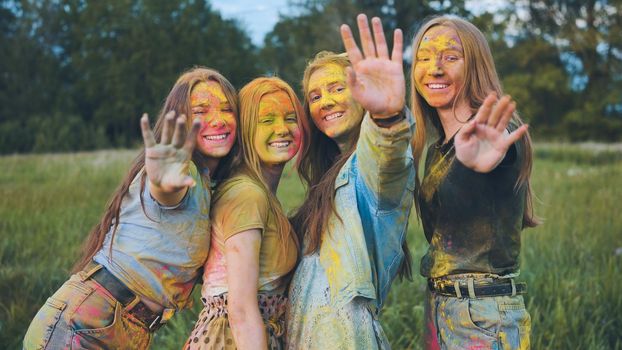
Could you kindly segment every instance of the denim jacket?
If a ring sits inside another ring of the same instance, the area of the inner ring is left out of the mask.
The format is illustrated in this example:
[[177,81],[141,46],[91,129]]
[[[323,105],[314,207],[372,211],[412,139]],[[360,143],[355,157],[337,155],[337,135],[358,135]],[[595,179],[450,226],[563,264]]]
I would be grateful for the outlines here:
[[360,296],[374,300],[374,304],[377,308],[381,307],[388,294],[391,283],[396,276],[404,257],[402,247],[406,234],[408,219],[413,202],[413,195],[415,180],[415,170],[411,153],[410,142],[414,129],[414,121],[411,113],[406,109],[406,118],[387,128],[378,127],[366,113],[361,126],[360,136],[355,151],[342,168],[335,181],[335,207],[339,217],[333,215],[329,221],[328,232],[324,236],[319,250],[320,262],[326,273],[330,291],[330,303],[338,307],[343,306],[354,298]]

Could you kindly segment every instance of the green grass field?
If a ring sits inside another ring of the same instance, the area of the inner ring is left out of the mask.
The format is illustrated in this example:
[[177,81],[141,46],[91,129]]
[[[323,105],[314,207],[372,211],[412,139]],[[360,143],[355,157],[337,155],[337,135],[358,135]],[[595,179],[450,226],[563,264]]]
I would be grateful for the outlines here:
[[[622,197],[622,150],[620,146],[537,145],[537,155],[532,182],[538,198],[537,213],[546,220],[540,227],[523,232],[522,279],[528,283],[530,292],[525,298],[532,317],[532,349],[622,349],[622,216],[620,208]],[[79,247],[90,227],[97,222],[109,197],[127,169],[136,151],[103,151],[77,154],[8,156],[0,158],[0,348],[17,349],[32,317],[48,296],[68,278],[68,271],[79,253]],[[384,328],[394,349],[421,349],[424,285],[424,279],[417,274],[412,282],[395,283],[381,318]],[[173,321],[157,333],[152,349],[179,349],[190,331],[201,304],[196,301],[194,309],[177,314]],[[292,209],[301,199],[304,194],[295,174],[288,170],[284,175],[279,194],[285,208]],[[417,272],[419,260],[425,251],[426,243],[417,220],[412,216],[408,239],[414,252],[414,267]]]

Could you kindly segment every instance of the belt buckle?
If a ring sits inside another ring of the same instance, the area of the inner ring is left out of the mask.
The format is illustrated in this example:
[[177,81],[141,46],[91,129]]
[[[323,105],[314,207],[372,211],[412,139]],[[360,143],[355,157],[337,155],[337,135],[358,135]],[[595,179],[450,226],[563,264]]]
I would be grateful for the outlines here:
[[153,331],[158,329],[165,324],[172,318],[175,313],[175,309],[164,309],[161,314],[156,316],[155,318],[148,327],[149,331]]
[[444,289],[447,285],[450,285],[449,281],[442,279],[435,279],[431,282],[433,282],[433,285],[436,290],[440,290]]

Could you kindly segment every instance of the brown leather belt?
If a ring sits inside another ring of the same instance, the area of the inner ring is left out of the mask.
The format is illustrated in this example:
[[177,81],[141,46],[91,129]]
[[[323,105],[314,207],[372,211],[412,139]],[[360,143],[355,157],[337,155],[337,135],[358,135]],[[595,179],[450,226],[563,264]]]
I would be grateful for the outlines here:
[[163,312],[155,312],[150,309],[128,288],[104,267],[97,263],[93,262],[86,268],[90,270],[98,265],[102,267],[89,277],[97,282],[109,292],[119,303],[125,307],[132,303],[136,304],[126,311],[141,321],[147,328],[151,332],[155,331],[161,327],[171,318],[174,313],[174,309],[164,309]]
[[527,290],[527,285],[524,283],[515,283],[513,279],[505,279],[493,282],[494,283],[477,284],[473,284],[472,288],[456,281],[443,281],[439,283],[428,278],[428,286],[431,291],[441,295],[460,298],[464,298],[468,297],[472,298],[483,297],[506,296],[511,296],[521,294],[526,294]]

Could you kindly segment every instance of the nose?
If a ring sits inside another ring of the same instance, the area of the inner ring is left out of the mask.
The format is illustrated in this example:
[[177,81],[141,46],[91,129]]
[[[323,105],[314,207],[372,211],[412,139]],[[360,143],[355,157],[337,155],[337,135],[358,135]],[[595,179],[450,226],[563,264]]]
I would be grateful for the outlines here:
[[441,76],[444,74],[443,65],[442,59],[440,57],[436,57],[434,60],[434,63],[433,68],[430,72],[430,75],[437,76]]
[[321,98],[320,105],[322,109],[330,109],[336,104],[334,99],[330,94],[326,93],[324,94],[323,94]]
[[275,123],[274,130],[275,134],[279,136],[285,136],[289,134],[289,130],[283,121],[278,121]]
[[218,117],[214,118],[209,122],[209,124],[210,126],[214,128],[224,127],[226,124],[224,120]]

